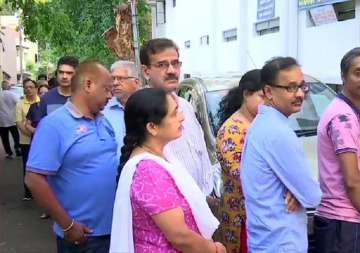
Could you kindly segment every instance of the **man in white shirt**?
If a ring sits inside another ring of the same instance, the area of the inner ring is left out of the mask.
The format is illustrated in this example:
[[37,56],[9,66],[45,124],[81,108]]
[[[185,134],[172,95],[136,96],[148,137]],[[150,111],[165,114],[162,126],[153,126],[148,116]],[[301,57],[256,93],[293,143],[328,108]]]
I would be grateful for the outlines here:
[[16,126],[15,111],[17,100],[15,95],[9,91],[10,85],[7,81],[2,81],[2,91],[0,91],[0,135],[3,146],[6,153],[6,158],[12,159],[13,155],[13,152],[10,145],[9,132],[11,133],[14,143],[14,150],[17,156],[21,155],[19,143],[19,133]]
[[187,169],[190,174],[194,179],[204,194],[209,195],[213,189],[213,169],[211,165],[207,151],[203,133],[200,125],[190,104],[184,99],[175,95],[175,93],[179,86],[179,79],[181,64],[179,57],[179,52],[178,48],[174,42],[168,39],[162,38],[149,40],[145,43],[140,52],[140,60],[143,67],[144,75],[147,80],[150,87],[162,88],[169,92],[173,92],[176,97],[179,105],[179,109],[184,113],[183,131],[183,135],[179,138],[169,143],[165,148],[165,152],[171,152]]

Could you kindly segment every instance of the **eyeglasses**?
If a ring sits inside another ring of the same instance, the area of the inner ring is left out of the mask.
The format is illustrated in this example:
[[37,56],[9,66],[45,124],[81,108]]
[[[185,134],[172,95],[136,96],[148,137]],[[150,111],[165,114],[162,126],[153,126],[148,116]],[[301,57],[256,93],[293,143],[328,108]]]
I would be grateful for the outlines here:
[[298,92],[299,88],[300,89],[305,93],[309,92],[310,88],[308,84],[304,83],[300,85],[292,85],[288,86],[278,85],[273,84],[269,86],[271,86],[284,89],[288,92],[290,93],[294,93]]
[[156,68],[158,68],[162,70],[169,70],[167,69],[171,66],[170,65],[175,69],[177,69],[181,67],[182,63],[182,62],[178,60],[175,60],[171,61],[161,61],[154,64],[152,64],[150,65]]
[[136,77],[130,76],[124,77],[126,76],[112,76],[112,80],[115,81],[121,82],[124,81],[132,79],[137,79]]

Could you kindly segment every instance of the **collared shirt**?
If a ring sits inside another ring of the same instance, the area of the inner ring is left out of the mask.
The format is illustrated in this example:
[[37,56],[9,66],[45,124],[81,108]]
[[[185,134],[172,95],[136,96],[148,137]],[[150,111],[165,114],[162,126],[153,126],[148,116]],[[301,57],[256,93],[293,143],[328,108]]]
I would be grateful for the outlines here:
[[359,165],[360,163],[360,118],[359,109],[354,107],[352,103],[341,98],[335,98],[326,110],[321,119],[318,128],[318,158],[320,178],[320,184],[323,194],[321,202],[317,210],[317,215],[325,217],[325,218],[360,223],[360,214],[351,202],[345,186],[343,172],[338,158],[338,154],[349,152],[356,154]]
[[[16,122],[20,123],[21,124],[25,124],[27,114],[32,103],[37,103],[41,100],[40,99],[37,95],[36,98],[33,102],[28,101],[26,98],[26,96],[24,96],[24,98],[19,101],[16,106]],[[30,144],[30,136],[25,135],[25,134],[20,131],[20,144]]]
[[15,124],[16,118],[15,107],[16,109],[16,104],[18,101],[15,95],[11,92],[7,90],[3,90],[5,91],[0,91],[0,127],[7,127],[14,126]]
[[[254,253],[307,252],[308,243],[307,238],[307,220],[305,208],[316,207],[320,201],[321,193],[319,185],[305,157],[303,148],[294,132],[289,125],[287,117],[273,107],[262,105],[248,132],[241,163],[241,181],[245,198],[250,252]],[[291,192],[304,208],[291,213],[287,212],[285,197],[287,190]]]
[[[49,185],[62,206],[72,218],[94,230],[92,236],[108,235],[111,231],[112,213],[115,196],[116,186],[117,162],[116,154],[117,146],[113,129],[103,115],[99,115],[94,119],[85,118],[69,100],[65,105],[41,120],[34,136],[27,164],[27,170],[48,176]],[[54,228],[56,235],[63,237],[63,232],[59,225],[55,223]]]
[[190,104],[184,99],[178,96],[177,98],[179,109],[184,115],[183,128],[183,132],[181,137],[168,143],[165,147],[165,152],[170,152],[182,163],[197,183],[204,194],[209,195],[213,189],[213,177],[214,171],[211,164],[207,151],[203,132],[201,127]]
[[69,97],[70,96],[65,96],[59,93],[59,89],[60,88],[56,87],[54,88],[49,90],[41,99],[39,107],[39,111],[41,118],[42,118],[48,115],[57,109],[62,106],[68,101]]
[[124,118],[124,106],[120,103],[116,97],[113,97],[108,103],[103,111],[103,113],[106,118],[111,124],[114,130],[117,143],[118,144],[117,157],[119,160],[121,153],[121,148],[123,145],[123,139],[126,133]]

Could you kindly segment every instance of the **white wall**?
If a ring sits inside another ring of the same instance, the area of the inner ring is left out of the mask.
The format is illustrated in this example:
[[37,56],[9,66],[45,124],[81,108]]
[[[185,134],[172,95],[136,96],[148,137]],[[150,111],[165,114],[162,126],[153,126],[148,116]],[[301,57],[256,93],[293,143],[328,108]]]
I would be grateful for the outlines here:
[[[217,49],[215,52],[215,70],[217,73],[212,74],[234,72],[239,72],[240,68],[240,53],[241,41],[246,39],[240,37],[240,29],[241,29],[239,13],[240,11],[240,1],[236,0],[224,0],[220,1],[217,1],[214,7],[216,10],[215,28],[214,41]],[[237,28],[237,40],[226,42],[223,39],[223,31],[227,30]]]
[[341,83],[340,70],[340,61],[344,54],[351,49],[359,45],[360,39],[359,22],[358,18],[314,27],[309,27],[306,22],[307,17],[305,11],[301,11],[299,14],[299,53],[298,58],[305,72],[318,78],[327,83]]
[[[306,11],[298,11],[298,0],[275,0],[275,17],[280,17],[280,31],[260,36],[255,33],[255,24],[257,20],[257,0],[178,0],[175,8],[172,7],[172,0],[167,0],[166,5],[166,24],[156,27],[155,36],[160,37],[167,37],[174,40],[180,46],[180,56],[183,63],[182,72],[194,75],[213,76],[236,72],[241,73],[254,68],[261,68],[265,61],[275,56],[292,56],[298,59],[305,72],[329,83],[341,83],[338,66],[344,53],[354,47],[359,45],[360,39],[360,31],[359,27],[360,21],[360,0],[356,0],[356,19],[314,27],[308,27]],[[223,42],[223,30],[238,28],[237,41]],[[210,35],[210,46],[200,46],[200,37],[204,35]],[[191,48],[184,48],[184,43],[190,39]]]
[[[1,37],[3,41],[3,45],[4,49],[2,56],[3,57],[2,62],[2,70],[6,72],[11,76],[10,83],[12,84],[16,84],[17,82],[17,59],[16,42],[16,38],[18,33],[11,28],[9,27],[4,27],[6,28],[2,29],[3,34]],[[0,50],[2,50],[1,47]]]

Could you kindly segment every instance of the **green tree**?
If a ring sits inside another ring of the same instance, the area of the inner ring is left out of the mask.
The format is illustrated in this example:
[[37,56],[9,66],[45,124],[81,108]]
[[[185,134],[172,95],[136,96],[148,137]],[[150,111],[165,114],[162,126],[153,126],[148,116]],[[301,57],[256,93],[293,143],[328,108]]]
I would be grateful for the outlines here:
[[[40,59],[47,50],[51,50],[51,59],[47,59],[54,62],[59,57],[63,55],[73,55],[78,56],[81,60],[91,58],[95,58],[102,61],[106,64],[110,64],[116,59],[116,55],[107,47],[103,34],[106,30],[115,24],[114,9],[123,1],[115,0],[5,0],[6,3],[11,4],[13,9],[21,10],[22,22],[25,34],[29,40],[38,42],[40,49]],[[150,9],[145,0],[139,0],[138,3],[140,41],[146,40],[150,33],[151,23]]]

